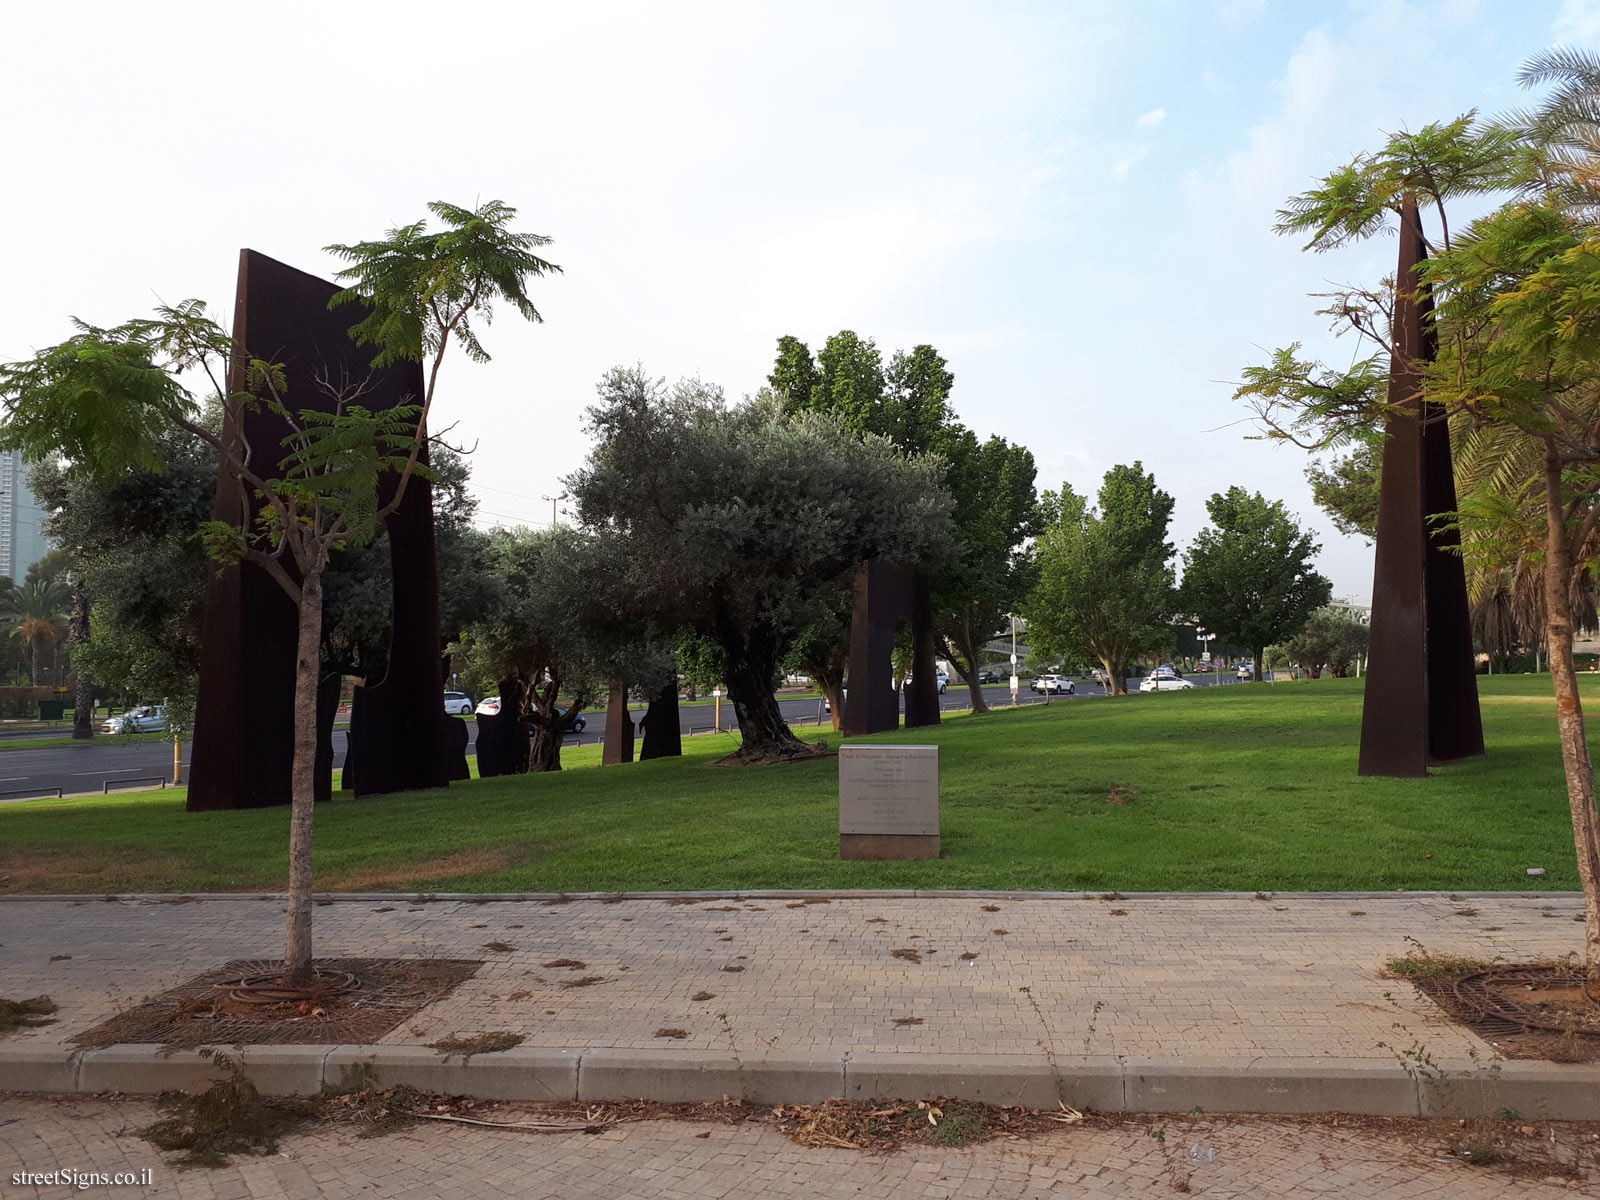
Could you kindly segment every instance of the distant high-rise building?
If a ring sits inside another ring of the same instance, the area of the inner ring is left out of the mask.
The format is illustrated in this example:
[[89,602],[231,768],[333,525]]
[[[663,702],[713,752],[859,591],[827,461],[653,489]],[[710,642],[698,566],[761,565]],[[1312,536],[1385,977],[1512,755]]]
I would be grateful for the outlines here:
[[40,530],[45,514],[27,483],[29,465],[25,464],[20,450],[0,451],[0,574],[20,584],[31,566],[46,556],[51,548]]

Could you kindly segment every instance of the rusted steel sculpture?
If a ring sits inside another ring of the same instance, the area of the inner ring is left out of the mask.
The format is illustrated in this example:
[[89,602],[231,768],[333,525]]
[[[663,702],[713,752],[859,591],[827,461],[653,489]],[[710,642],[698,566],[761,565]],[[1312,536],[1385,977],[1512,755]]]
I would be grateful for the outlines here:
[[652,698],[640,722],[644,741],[638,758],[642,761],[656,758],[682,756],[682,740],[679,714],[677,682],[675,676]]
[[1369,656],[1358,771],[1363,776],[1418,777],[1426,774],[1429,763],[1471,757],[1484,751],[1468,605],[1458,535],[1429,518],[1457,509],[1448,429],[1443,409],[1421,397],[1423,364],[1436,357],[1431,298],[1419,281],[1418,266],[1427,257],[1414,195],[1403,198],[1394,306],[1389,404],[1400,411],[1389,418],[1383,452]]
[[[297,613],[287,594],[258,567],[246,564],[223,569],[208,585],[192,771],[187,806],[192,810],[247,808],[289,803]],[[443,735],[436,574],[433,545],[431,492],[426,480],[412,479],[400,509],[388,520],[396,602],[389,671],[382,684],[370,689],[360,726],[354,724],[348,762],[360,795],[444,784],[438,747]],[[291,408],[330,408],[332,403],[317,380],[365,380],[368,407],[386,407],[422,396],[422,375],[418,363],[371,370],[372,350],[355,347],[346,333],[361,312],[326,308],[337,286],[247,249],[241,252],[234,336],[247,355],[283,364]],[[258,461],[272,459],[289,431],[285,422],[267,411],[245,412],[238,427],[224,427],[224,437],[247,437]],[[213,518],[243,526],[258,510],[220,473]],[[319,756],[317,796],[331,795],[331,742]],[[229,386],[243,391],[244,379],[235,377]]]
[[603,740],[602,765],[619,765],[634,761],[634,724],[629,714],[627,689],[623,686],[614,684],[610,689],[607,706],[607,722]]
[[868,560],[857,568],[850,652],[849,693],[845,700],[842,731],[847,738],[899,728],[899,701],[893,687],[892,655],[898,622],[909,617],[912,628],[913,653],[912,676],[905,693],[907,728],[940,723],[930,581],[912,568]]

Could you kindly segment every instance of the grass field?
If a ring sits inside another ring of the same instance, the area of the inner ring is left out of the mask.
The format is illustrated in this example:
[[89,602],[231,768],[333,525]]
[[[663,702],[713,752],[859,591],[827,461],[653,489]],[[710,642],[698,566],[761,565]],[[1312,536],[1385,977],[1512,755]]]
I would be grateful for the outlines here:
[[[317,885],[328,890],[596,891],[662,889],[949,887],[1046,890],[1571,889],[1577,879],[1548,675],[1481,679],[1488,755],[1413,781],[1362,779],[1355,774],[1362,682],[1353,680],[1251,685],[1112,699],[1089,698],[950,720],[938,728],[871,738],[940,745],[943,857],[933,862],[849,863],[837,858],[837,759],[742,770],[712,765],[736,745],[731,734],[685,739],[685,757],[598,770],[598,746],[566,751],[562,773],[460,783],[444,791],[336,801],[317,812]],[[186,814],[181,790],[0,805],[0,892],[279,890],[286,880],[287,810]],[[1600,679],[1584,685],[1600,707]]]

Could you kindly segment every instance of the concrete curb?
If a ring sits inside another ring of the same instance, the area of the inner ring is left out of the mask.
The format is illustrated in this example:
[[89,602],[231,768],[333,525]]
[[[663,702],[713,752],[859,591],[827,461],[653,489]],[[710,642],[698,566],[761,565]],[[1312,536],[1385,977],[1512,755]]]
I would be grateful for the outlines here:
[[[853,1100],[955,1097],[1042,1109],[1068,1106],[1108,1112],[1186,1112],[1278,1114],[1337,1112],[1381,1116],[1458,1117],[1512,1109],[1528,1120],[1600,1120],[1600,1064],[1560,1064],[1526,1061],[1445,1064],[1436,1078],[1421,1080],[1399,1063],[1364,1059],[1304,1059],[1202,1060],[1154,1057],[1009,1055],[965,1056],[849,1052],[742,1060],[732,1055],[694,1051],[520,1048],[467,1058],[443,1055],[420,1045],[222,1047],[265,1094],[307,1096],[329,1087],[410,1085],[427,1090],[509,1101],[716,1101],[728,1096],[759,1104],[814,1103],[836,1096]],[[0,1047],[0,1087],[7,1091],[56,1094],[145,1093],[202,1087],[220,1072],[205,1054],[150,1045],[123,1045],[97,1050],[15,1045]]]
[[[523,902],[540,903],[644,901],[678,899],[704,900],[903,899],[973,899],[1021,902],[1032,900],[1094,900],[1141,901],[1255,899],[1346,901],[1392,899],[1570,900],[1583,901],[1582,891],[1452,891],[1316,892],[1132,892],[961,890],[943,889],[817,889],[811,890],[757,889],[753,890],[532,893],[348,893],[316,892],[317,902],[350,903],[452,903],[473,905]],[[123,902],[156,904],[175,902],[287,902],[287,892],[200,892],[143,894],[0,894],[0,902]]]

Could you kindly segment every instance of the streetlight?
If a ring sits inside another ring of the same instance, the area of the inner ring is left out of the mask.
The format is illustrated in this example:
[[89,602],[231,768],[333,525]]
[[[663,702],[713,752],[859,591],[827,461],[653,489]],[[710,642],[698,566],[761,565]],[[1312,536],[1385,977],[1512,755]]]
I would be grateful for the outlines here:
[[1016,650],[1016,619],[1014,613],[1010,616],[1011,624],[1011,635],[1012,647],[1010,657],[1011,672],[1009,681],[1013,707],[1017,705],[1019,693],[1019,681],[1017,672],[1018,658]]
[[552,505],[552,528],[554,528],[557,522],[557,502],[570,499],[569,493],[563,492],[559,496],[541,495],[541,499],[550,501]]

